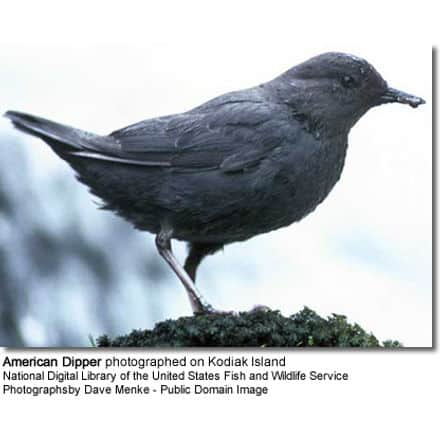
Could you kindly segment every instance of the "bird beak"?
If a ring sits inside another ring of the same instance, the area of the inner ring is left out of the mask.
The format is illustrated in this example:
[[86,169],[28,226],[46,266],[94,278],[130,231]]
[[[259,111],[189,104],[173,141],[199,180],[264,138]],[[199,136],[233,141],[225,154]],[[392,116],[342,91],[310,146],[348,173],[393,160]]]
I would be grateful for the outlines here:
[[396,89],[392,88],[388,88],[385,92],[379,99],[379,104],[391,103],[395,103],[395,102],[403,104],[407,104],[414,108],[418,107],[420,105],[425,104],[425,100],[419,97],[412,95],[406,93]]

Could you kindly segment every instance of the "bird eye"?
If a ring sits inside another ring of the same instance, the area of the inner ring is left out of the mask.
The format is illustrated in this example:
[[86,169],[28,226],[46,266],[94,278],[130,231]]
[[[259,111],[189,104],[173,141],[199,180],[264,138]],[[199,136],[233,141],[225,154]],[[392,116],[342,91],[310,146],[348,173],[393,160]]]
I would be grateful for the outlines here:
[[353,77],[349,75],[346,75],[342,77],[341,81],[343,86],[349,88],[355,87],[356,86],[356,82]]

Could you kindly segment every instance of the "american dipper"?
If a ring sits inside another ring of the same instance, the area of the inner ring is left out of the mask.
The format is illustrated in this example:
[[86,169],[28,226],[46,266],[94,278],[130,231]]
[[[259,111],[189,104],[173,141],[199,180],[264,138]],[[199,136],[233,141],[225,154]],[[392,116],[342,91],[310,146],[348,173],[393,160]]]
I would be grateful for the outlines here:
[[[16,127],[43,140],[76,171],[79,180],[90,187],[91,192],[103,200],[106,208],[125,218],[137,228],[155,234],[158,251],[182,282],[188,294],[194,314],[215,310],[204,302],[195,285],[196,271],[203,258],[220,250],[224,245],[287,226],[301,219],[311,212],[323,201],[340,177],[344,164],[349,130],[370,108],[386,103],[398,102],[415,107],[424,103],[423,99],[389,87],[376,70],[364,59],[342,53],[325,53],[303,62],[270,81],[255,87],[221,95],[187,112],[141,121],[103,137],[32,115],[11,111],[5,114]],[[189,242],[189,252],[183,268],[172,253],[171,238]]]

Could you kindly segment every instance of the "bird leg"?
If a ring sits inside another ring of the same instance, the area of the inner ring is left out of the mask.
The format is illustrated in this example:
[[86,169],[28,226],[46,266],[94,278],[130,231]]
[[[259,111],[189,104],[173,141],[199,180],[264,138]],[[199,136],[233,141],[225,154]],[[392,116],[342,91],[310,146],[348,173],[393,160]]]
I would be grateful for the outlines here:
[[180,280],[186,289],[194,314],[211,313],[215,310],[209,304],[204,301],[202,296],[198,291],[191,277],[182,267],[172,252],[171,245],[172,230],[161,230],[155,240],[158,251]]
[[[185,261],[184,268],[194,283],[195,283],[196,275],[197,270],[202,260],[207,256],[213,254],[219,250],[223,249],[223,243],[201,243],[193,242],[189,244],[189,252],[187,257]],[[204,312],[206,313],[225,314],[233,314],[236,312],[230,311],[226,311],[210,308],[210,310]]]
[[195,282],[197,269],[201,262],[207,255],[211,255],[223,248],[223,244],[215,243],[190,243],[190,249],[184,265],[184,268],[194,282]]
[[[223,248],[223,244],[215,243],[190,243],[190,249],[184,265],[184,268],[194,282],[195,282],[197,269],[201,262],[206,256],[211,255],[215,253]],[[262,305],[256,305],[248,312],[251,313],[267,312],[271,310],[269,307]],[[229,312],[215,311],[218,313],[223,313],[228,314],[233,312]]]

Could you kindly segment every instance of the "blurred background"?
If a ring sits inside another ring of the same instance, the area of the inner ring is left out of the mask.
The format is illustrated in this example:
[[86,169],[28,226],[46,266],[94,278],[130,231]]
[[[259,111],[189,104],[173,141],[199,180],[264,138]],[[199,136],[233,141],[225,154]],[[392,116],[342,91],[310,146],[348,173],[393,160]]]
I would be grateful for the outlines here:
[[[421,37],[399,42],[378,39],[346,38],[351,26],[325,34],[325,17],[316,18],[314,26],[323,26],[323,31],[302,39],[308,22],[289,26],[289,11],[273,11],[255,7],[249,20],[247,8],[200,10],[197,17],[176,6],[171,13],[157,5],[153,11],[145,7],[128,18],[112,10],[100,21],[101,10],[91,8],[86,16],[75,10],[53,12],[60,20],[32,20],[37,8],[20,18],[24,31],[4,28],[0,41],[0,112],[13,109],[31,113],[101,134],[146,118],[185,111],[219,94],[263,83],[311,56],[331,50],[353,53],[370,61],[393,87],[424,97],[428,104],[414,111],[407,106],[389,105],[371,110],[351,132],[346,166],[341,179],[325,202],[301,223],[242,243],[227,246],[224,251],[206,259],[199,272],[198,286],[209,302],[219,309],[247,310],[262,303],[289,316],[306,305],[324,316],[333,313],[344,314],[383,340],[391,337],[416,348],[432,345],[432,151],[431,144],[432,48]],[[113,214],[97,209],[99,204],[75,178],[73,171],[40,140],[16,132],[3,117],[0,122],[0,346],[89,346],[88,335],[117,335],[135,328],[149,328],[161,320],[190,314],[190,306],[181,285],[156,252],[152,234],[139,232]],[[173,243],[179,260],[183,261],[186,251],[184,243]]]

